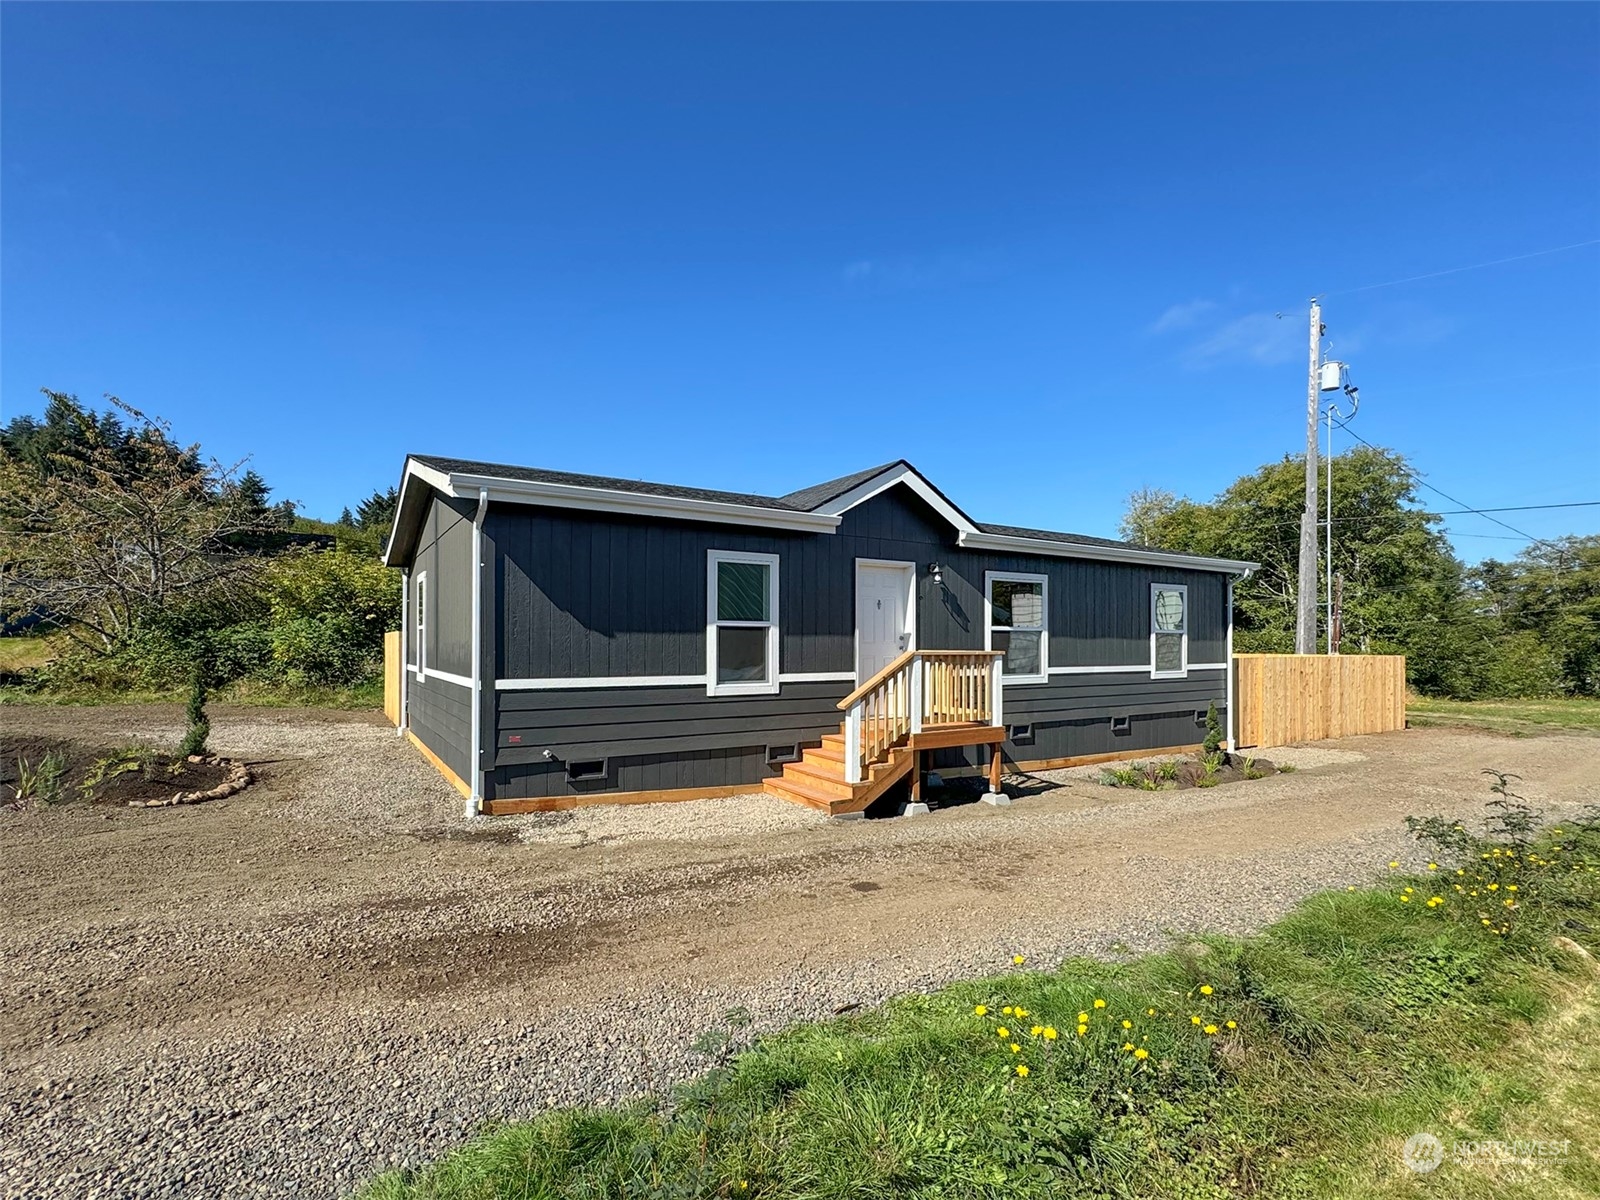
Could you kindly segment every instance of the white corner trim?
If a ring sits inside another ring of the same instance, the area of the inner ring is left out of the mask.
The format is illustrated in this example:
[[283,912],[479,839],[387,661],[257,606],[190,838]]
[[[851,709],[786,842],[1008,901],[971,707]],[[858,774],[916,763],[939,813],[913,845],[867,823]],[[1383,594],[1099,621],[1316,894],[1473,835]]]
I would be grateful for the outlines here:
[[[1049,668],[1049,675],[1116,674],[1136,674],[1149,677],[1150,664],[1146,663],[1121,665],[1063,666],[1053,666]],[[1226,664],[1216,663],[1214,664],[1190,664],[1188,668],[1189,672],[1201,671],[1226,670]]]
[[866,481],[819,507],[816,511],[837,518],[849,510],[894,486],[903,483],[963,534],[978,532],[976,526],[947,500],[922,476],[908,465],[902,464]]
[[704,687],[707,679],[703,674],[689,675],[628,676],[541,678],[512,678],[495,680],[495,690],[505,691],[524,690],[559,690],[615,688],[674,687]]
[[469,677],[445,672],[430,668],[420,669],[413,665],[406,668],[421,681],[436,680],[467,688],[473,688],[473,680]]
[[1241,573],[1253,570],[1258,564],[1235,560],[1207,558],[1126,547],[1110,547],[1081,543],[1024,538],[979,532],[971,533],[963,532],[958,535],[958,545],[965,548],[1057,557],[1080,558],[1119,562],[1128,562],[1201,571]]
[[471,766],[470,795],[467,799],[465,817],[477,817],[483,794],[483,747],[482,634],[483,596],[482,579],[484,571],[483,550],[483,528],[489,505],[488,489],[479,489],[472,527],[472,576],[470,589],[472,610],[471,639],[471,665],[470,760]]
[[779,677],[780,683],[827,682],[854,682],[856,676],[854,672],[845,671],[835,672],[810,672],[782,673]]

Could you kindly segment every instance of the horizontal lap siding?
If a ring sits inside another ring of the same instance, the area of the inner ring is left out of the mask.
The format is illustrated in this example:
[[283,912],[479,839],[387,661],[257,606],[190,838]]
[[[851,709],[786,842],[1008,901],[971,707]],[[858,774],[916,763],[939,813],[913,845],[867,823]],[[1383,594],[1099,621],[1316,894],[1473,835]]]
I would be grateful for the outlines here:
[[[1004,751],[1007,761],[1020,762],[1138,751],[1200,743],[1206,732],[1195,716],[1215,703],[1222,728],[1226,729],[1226,672],[1197,672],[1182,680],[1155,680],[1132,672],[1058,677],[1043,685],[1015,685],[1003,691],[1004,722],[1008,726],[1032,724],[1032,740],[1022,744],[1006,741]],[[934,763],[941,766],[978,765],[971,751],[940,752]],[[1130,717],[1128,733],[1112,733],[1112,717]]]
[[[695,687],[502,691],[497,695],[495,795],[512,797],[579,794],[597,790],[648,790],[749,784],[753,788],[778,771],[765,765],[768,745],[817,744],[825,733],[837,733],[841,718],[836,705],[850,687],[848,683],[787,684],[779,697],[710,697]],[[565,763],[602,758],[609,760],[608,785],[566,779]]]
[[471,739],[471,692],[468,688],[436,679],[421,680],[413,673],[410,677],[407,704],[408,726],[414,735],[462,779],[470,779]]

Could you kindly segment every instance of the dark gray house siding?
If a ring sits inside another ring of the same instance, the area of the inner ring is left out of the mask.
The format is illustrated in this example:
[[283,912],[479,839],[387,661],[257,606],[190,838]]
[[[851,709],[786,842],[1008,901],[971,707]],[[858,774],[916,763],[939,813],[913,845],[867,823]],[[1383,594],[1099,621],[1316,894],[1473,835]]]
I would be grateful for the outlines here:
[[417,580],[425,575],[429,598],[425,636],[427,643],[425,661],[429,672],[442,672],[463,678],[471,678],[472,612],[472,504],[433,494],[410,567],[405,618],[405,644],[407,648],[407,723],[413,734],[462,779],[471,781],[471,688],[433,675],[420,676],[414,669],[419,661],[417,638]]
[[[1052,667],[1138,666],[1125,674],[1054,674],[1046,684],[1007,684],[1003,698],[1007,725],[1032,724],[1030,743],[1005,747],[1008,760],[1026,761],[1188,744],[1202,737],[1193,715],[1213,702],[1225,709],[1226,672],[1193,670],[1185,680],[1150,680],[1149,588],[1156,581],[1189,586],[1189,663],[1222,663],[1227,649],[1227,576],[1218,573],[1060,557],[981,553],[959,548],[952,527],[910,490],[899,485],[847,511],[835,535],[819,535],[514,505],[491,504],[483,527],[494,645],[484,651],[495,678],[510,681],[705,675],[706,557],[709,550],[752,551],[779,555],[780,674],[854,672],[856,558],[899,560],[917,563],[917,644],[923,648],[982,649],[985,642],[984,572],[1013,571],[1045,575],[1049,581],[1049,662]],[[758,784],[776,770],[767,765],[768,746],[816,742],[842,720],[836,704],[854,685],[843,681],[784,683],[778,696],[707,697],[704,686],[502,689],[493,693],[492,735],[484,737],[491,796],[516,797]],[[563,762],[605,760],[603,779],[569,780]],[[1131,717],[1127,733],[1112,734],[1112,717]],[[942,586],[927,574],[934,560],[941,564]],[[962,751],[942,755],[949,766],[964,761]]]

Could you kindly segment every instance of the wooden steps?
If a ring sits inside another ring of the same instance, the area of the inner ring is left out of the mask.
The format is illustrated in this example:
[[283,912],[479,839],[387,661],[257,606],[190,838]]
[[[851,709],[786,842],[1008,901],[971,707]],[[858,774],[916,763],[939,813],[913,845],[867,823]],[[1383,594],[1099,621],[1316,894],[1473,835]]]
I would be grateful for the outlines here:
[[843,733],[823,735],[821,746],[805,749],[799,761],[785,764],[782,775],[765,781],[763,787],[767,794],[837,816],[862,812],[913,769],[921,750],[960,745],[997,744],[1004,739],[1004,729],[978,724],[942,726],[936,731],[915,735],[889,749],[885,758],[869,767],[861,784],[849,784],[845,777],[845,739]]

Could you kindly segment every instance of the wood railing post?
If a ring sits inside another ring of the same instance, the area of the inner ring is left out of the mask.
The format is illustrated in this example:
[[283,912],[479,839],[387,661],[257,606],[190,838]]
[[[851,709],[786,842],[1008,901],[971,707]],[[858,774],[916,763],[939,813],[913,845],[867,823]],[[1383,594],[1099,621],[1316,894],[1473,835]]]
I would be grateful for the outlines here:
[[919,654],[911,661],[910,706],[910,730],[913,734],[923,732],[926,698],[925,681],[925,665],[923,657]]
[[845,775],[847,783],[856,784],[862,782],[862,701],[857,701],[848,709],[845,725]]
[[1003,704],[1003,657],[997,656],[991,660],[989,669],[991,673],[990,684],[991,707],[990,724],[998,726],[1004,723]]

